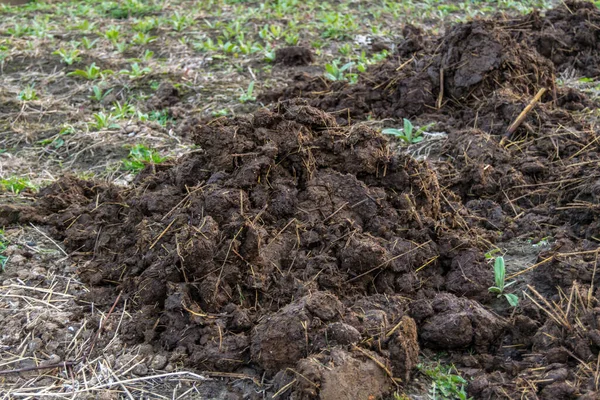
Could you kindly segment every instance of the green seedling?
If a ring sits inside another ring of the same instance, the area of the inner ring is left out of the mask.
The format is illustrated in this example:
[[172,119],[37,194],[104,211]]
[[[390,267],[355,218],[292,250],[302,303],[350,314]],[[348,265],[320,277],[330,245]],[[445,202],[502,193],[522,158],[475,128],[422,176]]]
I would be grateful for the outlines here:
[[108,40],[115,45],[119,41],[120,35],[120,30],[116,27],[111,27],[104,33],[104,37]]
[[5,239],[4,234],[4,230],[0,229],[0,270],[1,272],[5,272],[5,268],[9,258],[5,253],[8,248],[8,241]]
[[20,37],[31,34],[33,33],[33,29],[30,27],[26,25],[14,24],[13,27],[7,29],[7,33],[12,36],[15,37]]
[[149,35],[146,33],[142,32],[138,32],[137,34],[133,36],[132,40],[134,44],[141,45],[146,45],[157,40],[157,36],[153,36]]
[[115,48],[119,53],[123,53],[128,50],[130,46],[129,45],[127,42],[118,42],[114,44]]
[[0,179],[0,186],[3,190],[11,192],[15,194],[19,194],[26,189],[37,190],[37,186],[35,185],[27,178],[15,176],[10,176],[12,177],[4,178]]
[[181,15],[177,12],[175,12],[168,21],[172,27],[175,31],[180,32],[184,30],[186,28],[191,25],[192,21],[189,17],[185,15]]
[[84,78],[88,80],[94,80],[99,78],[103,78],[107,75],[115,73],[111,70],[102,70],[93,63],[85,69],[78,69],[67,74],[67,75],[71,76],[75,76]]
[[490,250],[489,252],[485,253],[484,258],[485,256],[486,260],[490,260],[495,258],[494,255],[500,252],[501,252],[501,250],[497,248]]
[[509,283],[506,283],[505,280],[506,271],[504,259],[501,255],[495,258],[494,267],[494,272],[495,286],[493,286],[488,289],[490,293],[497,294],[497,298],[498,297],[504,296],[512,307],[516,307],[518,305],[519,301],[518,297],[514,294],[504,293],[507,288],[517,282],[513,281]]
[[75,128],[71,125],[66,125],[61,128],[58,134],[52,136],[52,137],[41,140],[36,143],[42,146],[48,146],[50,145],[56,149],[61,147],[66,143],[63,137],[75,133]]
[[148,165],[155,165],[160,164],[167,160],[167,157],[163,157],[155,150],[151,149],[141,144],[139,144],[132,147],[127,158],[122,161],[122,168],[125,170],[131,171],[135,173],[139,172]]
[[89,99],[95,100],[97,102],[102,102],[107,95],[113,90],[112,88],[105,91],[102,90],[99,86],[95,85],[94,85],[91,90],[92,90],[92,94]]
[[115,119],[125,119],[133,115],[136,111],[134,106],[126,102],[125,101],[122,105],[120,102],[114,102],[113,105],[111,114],[113,115]]
[[349,57],[353,52],[354,50],[351,44],[347,43],[345,43],[338,48],[338,52],[343,56],[345,57]]
[[294,33],[286,33],[284,37],[284,39],[287,45],[292,46],[294,46],[298,44],[299,40],[299,35]]
[[202,52],[215,51],[219,49],[218,45],[210,38],[207,38],[206,40],[200,41],[194,43],[194,49]]
[[115,116],[110,113],[106,113],[102,111],[97,113],[92,114],[93,121],[90,125],[94,128],[98,130],[105,129],[105,128],[110,129],[114,129],[119,128],[119,125],[115,123]]
[[74,29],[84,32],[90,32],[95,29],[96,23],[94,22],[90,23],[88,20],[84,20],[78,24],[74,25]]
[[133,30],[137,32],[147,33],[154,29],[158,27],[159,23],[158,19],[154,18],[146,18],[136,22],[132,27]]
[[242,103],[244,103],[257,100],[255,96],[253,96],[253,92],[255,83],[253,80],[252,82],[250,82],[248,87],[245,92],[244,92],[240,95],[239,100]]
[[413,144],[421,142],[424,139],[423,134],[427,127],[423,127],[416,130],[410,120],[403,118],[403,129],[389,128],[382,130],[382,133],[392,135],[402,140],[407,144]]
[[441,400],[469,400],[466,392],[467,380],[460,376],[454,366],[444,366],[438,362],[434,365],[421,363],[417,365],[417,369],[431,380],[431,386],[428,395],[430,399]]
[[76,49],[68,49],[60,48],[52,53],[52,54],[61,56],[60,57],[62,62],[68,65],[72,65],[72,64],[81,60],[81,57],[79,57],[80,52]]
[[98,39],[90,40],[89,38],[85,37],[84,37],[81,39],[81,43],[84,48],[88,50],[92,49],[96,44],[98,41]]
[[142,67],[136,62],[135,62],[130,65],[130,70],[128,70],[124,69],[120,71],[120,74],[126,75],[133,79],[133,78],[137,78],[145,75],[151,72],[152,71],[150,67]]
[[347,63],[340,67],[337,60],[325,65],[325,74],[324,74],[326,78],[332,81],[347,81],[355,74],[349,74],[345,72],[348,71],[354,66],[354,63],[352,62]]
[[24,101],[31,101],[36,100],[39,98],[34,88],[33,84],[24,88],[17,96],[19,100]]

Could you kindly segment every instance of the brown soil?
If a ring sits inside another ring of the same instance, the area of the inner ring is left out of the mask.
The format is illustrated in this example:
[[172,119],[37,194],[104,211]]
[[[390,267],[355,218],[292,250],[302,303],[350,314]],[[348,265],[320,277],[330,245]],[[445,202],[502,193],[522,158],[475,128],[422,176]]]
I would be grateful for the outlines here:
[[[44,223],[69,252],[88,261],[78,272],[91,291],[82,298],[94,301],[96,307],[110,308],[121,291],[131,308],[132,320],[122,325],[122,337],[132,344],[147,342],[157,351],[180,355],[183,363],[205,372],[240,373],[269,380],[268,393],[295,399],[368,399],[381,397],[410,382],[419,351],[443,351],[470,379],[469,394],[475,398],[565,399],[597,396],[596,364],[600,348],[597,260],[598,250],[598,144],[593,122],[583,122],[573,111],[593,104],[577,91],[556,88],[556,72],[573,66],[584,74],[595,68],[600,12],[584,3],[569,2],[543,17],[536,14],[510,21],[478,21],[456,26],[434,41],[408,28],[397,59],[375,67],[354,86],[302,76],[280,94],[266,98],[306,96],[308,100],[289,100],[246,116],[185,124],[187,134],[201,149],[170,165],[147,166],[128,190],[67,177],[41,191],[34,206],[4,206],[0,211],[0,225],[28,222]],[[493,284],[493,269],[483,255],[495,246],[515,238],[541,239],[552,236],[553,248],[540,253],[536,264],[515,277],[527,293],[514,310],[487,292]],[[449,134],[436,158],[421,162],[395,148],[388,138],[363,123],[348,125],[348,119],[370,115],[389,118],[414,117],[436,121]],[[542,86],[549,92],[510,139],[502,134]],[[164,101],[176,103],[177,92],[165,86]],[[551,37],[571,46],[556,46]]]
[[276,50],[275,59],[275,63],[280,64],[287,66],[303,66],[308,65],[314,61],[314,57],[310,49],[305,47],[299,46],[292,46],[288,47],[280,48]]

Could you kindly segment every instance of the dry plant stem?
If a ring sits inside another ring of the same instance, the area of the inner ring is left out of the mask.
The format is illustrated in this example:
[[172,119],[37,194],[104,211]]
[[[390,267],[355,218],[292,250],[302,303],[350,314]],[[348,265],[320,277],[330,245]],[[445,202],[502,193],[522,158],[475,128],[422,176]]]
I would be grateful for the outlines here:
[[[32,367],[28,367],[19,369],[15,369],[3,371],[0,371],[0,375],[16,374],[24,372],[42,370],[46,369],[65,368],[74,366],[80,363],[84,363],[88,358],[91,353],[100,334],[103,329],[104,324],[102,323],[98,329],[88,349],[81,359],[81,360],[64,361],[59,363],[49,365]],[[105,322],[110,317],[122,295],[122,292],[120,292],[104,320]]]
[[539,101],[543,95],[546,91],[546,88],[541,88],[530,102],[509,127],[505,133],[505,137],[510,138],[511,136],[516,130],[523,122],[528,114],[535,106]]

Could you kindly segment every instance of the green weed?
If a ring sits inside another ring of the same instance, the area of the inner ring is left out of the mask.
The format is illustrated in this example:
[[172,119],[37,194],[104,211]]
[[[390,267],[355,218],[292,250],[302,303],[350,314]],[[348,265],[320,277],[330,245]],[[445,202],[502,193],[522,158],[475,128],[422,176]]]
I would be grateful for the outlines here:
[[92,94],[89,98],[96,101],[96,102],[100,102],[113,90],[112,88],[105,91],[95,84],[91,89],[92,90]]
[[0,179],[0,186],[4,191],[8,191],[18,195],[21,192],[26,189],[37,190],[37,186],[32,183],[28,178],[15,176],[10,176],[12,177],[4,178]]
[[34,88],[33,84],[24,88],[18,95],[18,99],[22,101],[30,101],[39,99],[38,95]]
[[392,135],[402,140],[407,144],[413,144],[421,142],[424,138],[423,133],[432,126],[431,124],[415,129],[411,121],[405,118],[403,120],[403,129],[389,128],[382,130],[382,133]]
[[4,236],[4,230],[0,229],[0,270],[1,272],[5,272],[5,267],[7,263],[9,258],[5,253],[5,252],[8,248],[8,242]]
[[103,78],[107,75],[115,73],[111,70],[101,70],[99,67],[98,68],[94,62],[85,69],[78,69],[67,74],[67,75],[71,76],[75,76],[84,78],[88,80],[95,80],[99,78]]
[[122,169],[137,173],[139,172],[148,165],[154,165],[159,164],[167,160],[167,157],[163,157],[155,150],[149,148],[139,143],[131,148],[127,159],[122,160]]
[[68,65],[72,65],[72,64],[81,60],[81,57],[79,57],[80,52],[76,49],[68,49],[60,48],[52,53],[52,54],[61,56],[60,57],[62,62]]
[[132,40],[134,44],[141,45],[146,45],[157,40],[157,36],[153,36],[149,35],[146,33],[142,32],[138,32],[137,34],[133,36]]
[[519,299],[517,295],[513,294],[504,293],[507,288],[517,282],[515,281],[508,283],[505,282],[506,273],[505,262],[503,256],[499,256],[495,258],[494,267],[494,274],[495,286],[493,286],[488,289],[490,293],[497,294],[497,298],[498,297],[504,296],[512,307],[516,307],[519,303]]
[[93,122],[89,125],[98,130],[107,128],[108,129],[115,129],[120,127],[115,123],[116,119],[114,115],[110,113],[106,113],[102,111],[97,113],[92,114]]
[[136,62],[135,62],[130,65],[130,69],[129,70],[125,69],[121,70],[120,74],[126,75],[133,79],[136,78],[143,76],[151,72],[152,71],[150,67],[142,67]]
[[90,40],[89,38],[85,37],[84,36],[81,40],[82,47],[83,46],[86,50],[90,50],[91,49],[95,46],[98,41],[98,39]]
[[48,146],[50,145],[56,149],[61,148],[65,143],[65,139],[62,137],[64,136],[72,134],[75,132],[75,128],[71,125],[64,125],[59,132],[59,133],[49,138],[38,141],[37,143],[42,146]]
[[468,397],[465,388],[468,382],[458,374],[458,371],[452,366],[444,366],[440,363],[430,364],[421,363],[417,365],[417,369],[422,373],[431,379],[431,386],[428,395],[431,400],[468,400]]
[[324,76],[328,79],[332,81],[350,81],[350,83],[356,83],[357,79],[357,75],[347,72],[356,64],[353,62],[349,62],[339,67],[337,59],[331,63],[325,65],[325,72]]
[[255,83],[256,82],[252,81],[249,84],[248,88],[240,95],[239,100],[242,103],[250,102],[256,100],[256,98],[253,94],[254,87]]

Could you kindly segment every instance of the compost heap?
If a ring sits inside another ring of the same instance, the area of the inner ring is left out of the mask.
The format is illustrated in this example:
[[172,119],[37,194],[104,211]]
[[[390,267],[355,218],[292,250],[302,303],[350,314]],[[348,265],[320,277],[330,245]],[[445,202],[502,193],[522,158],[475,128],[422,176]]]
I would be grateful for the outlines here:
[[[3,207],[2,222],[44,222],[71,252],[87,261],[79,270],[97,306],[109,307],[121,291],[134,307],[133,321],[122,327],[121,335],[131,343],[151,342],[157,348],[183,355],[184,364],[202,371],[266,373],[269,393],[285,398],[358,399],[383,396],[410,382],[420,350],[447,351],[451,360],[470,377],[469,394],[475,398],[513,397],[555,399],[598,397],[595,371],[600,347],[600,312],[597,288],[599,165],[595,126],[569,111],[593,106],[593,102],[577,91],[557,88],[555,75],[566,68],[597,75],[600,14],[591,4],[569,2],[542,17],[536,13],[517,20],[473,22],[456,26],[440,38],[413,37],[399,48],[398,59],[375,67],[354,86],[317,79],[300,78],[278,97],[306,96],[309,100],[290,100],[245,116],[189,125],[189,134],[200,149],[170,165],[148,166],[129,189],[67,177],[40,191],[35,208]],[[494,284],[492,268],[484,253],[516,237],[553,239],[553,248],[538,255],[539,262],[517,277],[528,294],[514,310],[487,291]],[[350,118],[418,116],[440,122],[449,135],[436,158],[420,162],[390,145],[389,139],[365,124],[346,125]],[[548,91],[511,137],[502,135],[541,87]]]

